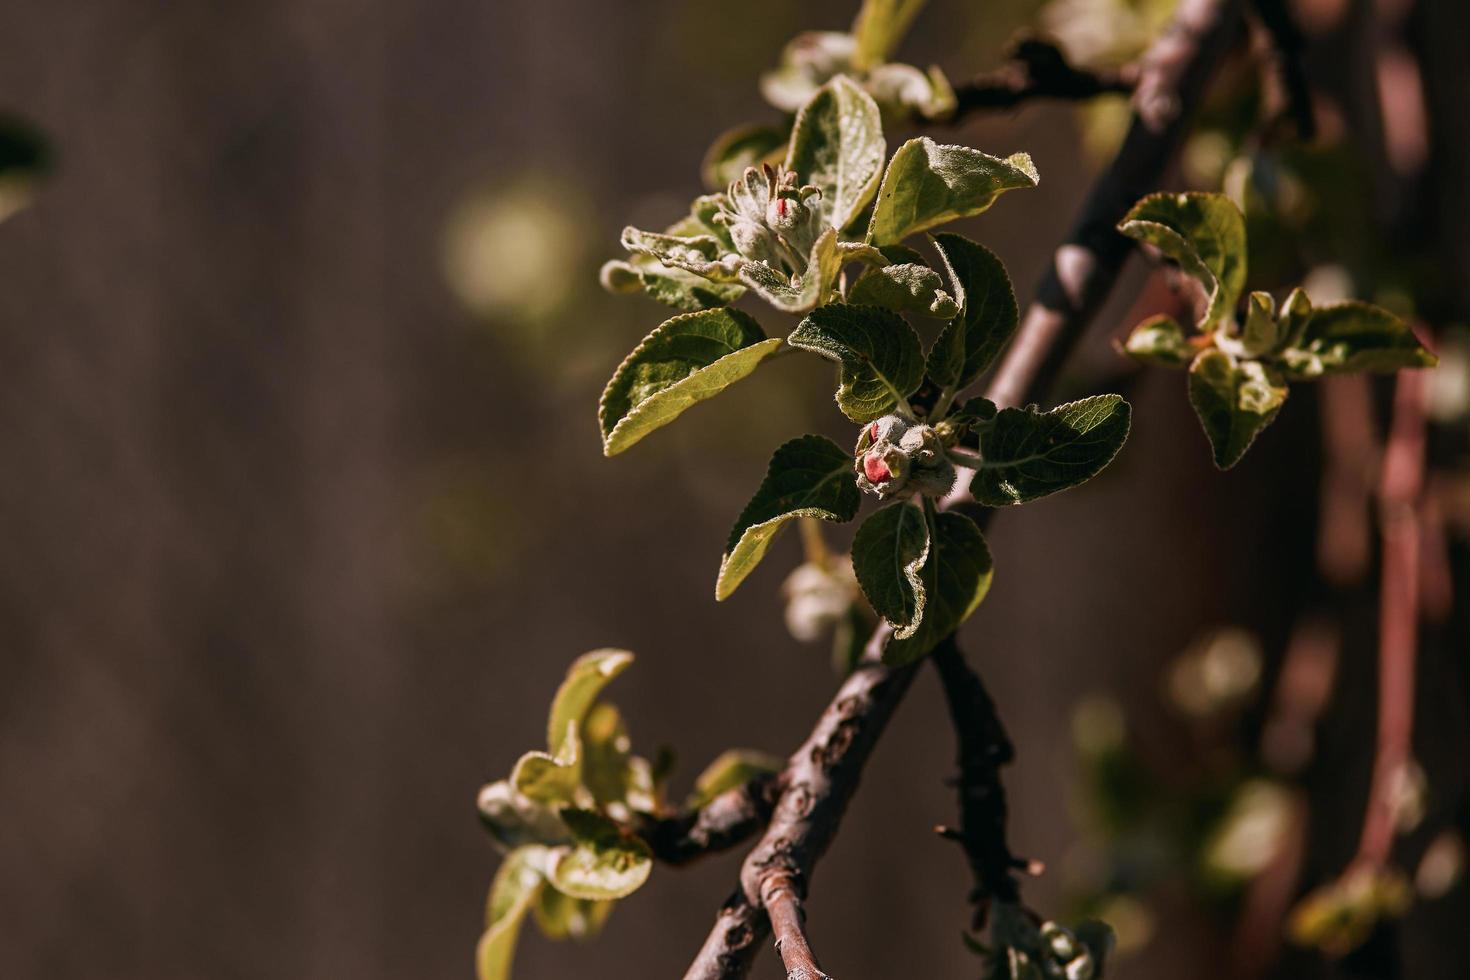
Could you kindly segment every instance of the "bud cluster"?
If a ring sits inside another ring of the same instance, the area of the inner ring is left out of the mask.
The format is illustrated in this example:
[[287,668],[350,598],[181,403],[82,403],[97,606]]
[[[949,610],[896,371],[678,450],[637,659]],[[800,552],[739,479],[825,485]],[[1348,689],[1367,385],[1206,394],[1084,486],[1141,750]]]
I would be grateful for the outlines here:
[[955,467],[946,455],[943,442],[933,426],[909,421],[897,415],[890,415],[869,424],[863,429],[855,451],[855,470],[859,488],[883,498],[906,498],[916,493],[932,497],[942,497],[952,489],[956,476]]
[[806,270],[811,248],[824,229],[820,212],[813,199],[820,199],[821,189],[811,185],[798,185],[796,172],[774,168],[767,164],[760,168],[748,167],[740,178],[730,185],[720,212],[714,219],[728,226],[735,249],[746,259],[762,262],[789,277],[798,276]]

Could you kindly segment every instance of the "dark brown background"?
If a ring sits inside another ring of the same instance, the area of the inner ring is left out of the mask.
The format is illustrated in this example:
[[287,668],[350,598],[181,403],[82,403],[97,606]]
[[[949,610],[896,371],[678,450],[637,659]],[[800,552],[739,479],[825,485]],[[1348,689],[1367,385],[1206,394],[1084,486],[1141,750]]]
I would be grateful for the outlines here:
[[[844,25],[852,3],[535,2],[9,2],[0,7],[0,108],[24,112],[55,138],[60,169],[33,206],[0,228],[0,974],[9,978],[466,978],[496,855],[474,816],[475,790],[540,740],[545,704],[569,659],[593,646],[625,645],[640,659],[612,690],[643,749],[672,743],[683,761],[679,785],[730,744],[789,752],[834,689],[825,650],[796,646],[780,627],[777,587],[798,553],[793,535],[728,604],[710,598],[723,536],[778,441],[810,429],[851,438],[830,400],[830,365],[789,357],[612,462],[599,456],[594,400],[617,361],[663,314],[651,301],[603,297],[593,279],[625,221],[661,222],[694,192],[702,146],[726,124],[763,114],[753,79],[798,28]],[[1136,431],[1114,468],[1086,489],[1006,514],[994,524],[997,586],[964,635],[1021,749],[1011,776],[1016,847],[1054,866],[1030,893],[1043,905],[1058,892],[1072,827],[1067,717],[1077,697],[1094,689],[1125,693],[1153,725],[1157,664],[1208,624],[1242,620],[1278,633],[1292,597],[1242,570],[1267,555],[1299,568],[1312,498],[1311,396],[1299,398],[1239,471],[1216,477],[1175,376],[1149,376],[1135,392]],[[958,852],[929,830],[951,816],[950,735],[936,684],[926,672],[878,752],[842,833],[815,879],[810,924],[828,970],[846,979],[974,974],[959,940],[967,880]],[[676,976],[698,945],[738,866],[733,854],[686,871],[658,870],[593,946],[553,945],[526,931],[518,978]],[[466,194],[528,188],[562,212],[569,250],[543,270],[550,313],[471,315],[442,274],[445,223]],[[1010,197],[970,228],[1007,260],[1023,299],[1085,190],[1087,167],[1068,109],[1044,108],[969,125],[953,138],[994,152],[1031,151],[1044,179],[1040,190]],[[906,49],[962,73],[991,65],[1014,20],[1005,6],[936,1]],[[1177,942],[1121,966],[1117,977],[1179,976]],[[1100,339],[1083,359],[1088,372],[1122,368]],[[1262,473],[1301,477],[1271,492]]]

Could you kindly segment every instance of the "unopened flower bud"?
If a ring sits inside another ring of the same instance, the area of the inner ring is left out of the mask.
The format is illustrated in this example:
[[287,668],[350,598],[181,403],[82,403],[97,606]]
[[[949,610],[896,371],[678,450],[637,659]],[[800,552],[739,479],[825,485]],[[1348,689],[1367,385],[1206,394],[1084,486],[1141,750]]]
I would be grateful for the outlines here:
[[869,424],[861,433],[855,455],[855,470],[859,487],[883,498],[895,497],[906,498],[916,493],[941,498],[952,488],[956,475],[954,467],[945,454],[939,438],[931,426],[911,423],[897,415],[890,415]]

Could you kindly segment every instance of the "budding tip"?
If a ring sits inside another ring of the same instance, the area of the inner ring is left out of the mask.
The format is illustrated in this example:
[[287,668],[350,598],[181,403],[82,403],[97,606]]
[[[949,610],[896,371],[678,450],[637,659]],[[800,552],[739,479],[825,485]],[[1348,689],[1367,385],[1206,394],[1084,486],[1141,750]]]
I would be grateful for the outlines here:
[[891,472],[881,457],[876,454],[869,454],[864,457],[863,463],[865,475],[869,481],[876,484],[888,480],[891,476]]

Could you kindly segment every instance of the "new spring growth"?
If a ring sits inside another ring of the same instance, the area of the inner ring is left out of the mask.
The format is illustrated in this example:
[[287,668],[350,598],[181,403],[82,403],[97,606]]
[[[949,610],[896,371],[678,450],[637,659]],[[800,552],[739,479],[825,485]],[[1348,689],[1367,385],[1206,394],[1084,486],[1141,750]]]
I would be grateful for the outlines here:
[[791,278],[805,271],[812,246],[824,229],[818,209],[807,203],[811,198],[821,198],[821,189],[811,185],[798,185],[795,171],[780,170],[765,163],[761,168],[747,167],[741,178],[731,184],[715,220],[727,226],[736,249],[743,258],[761,262]]
[[907,498],[916,493],[932,497],[944,497],[952,488],[956,478],[956,471],[935,428],[925,424],[911,422],[896,414],[886,416],[867,425],[860,436],[855,453],[854,467],[859,488],[883,498]]

